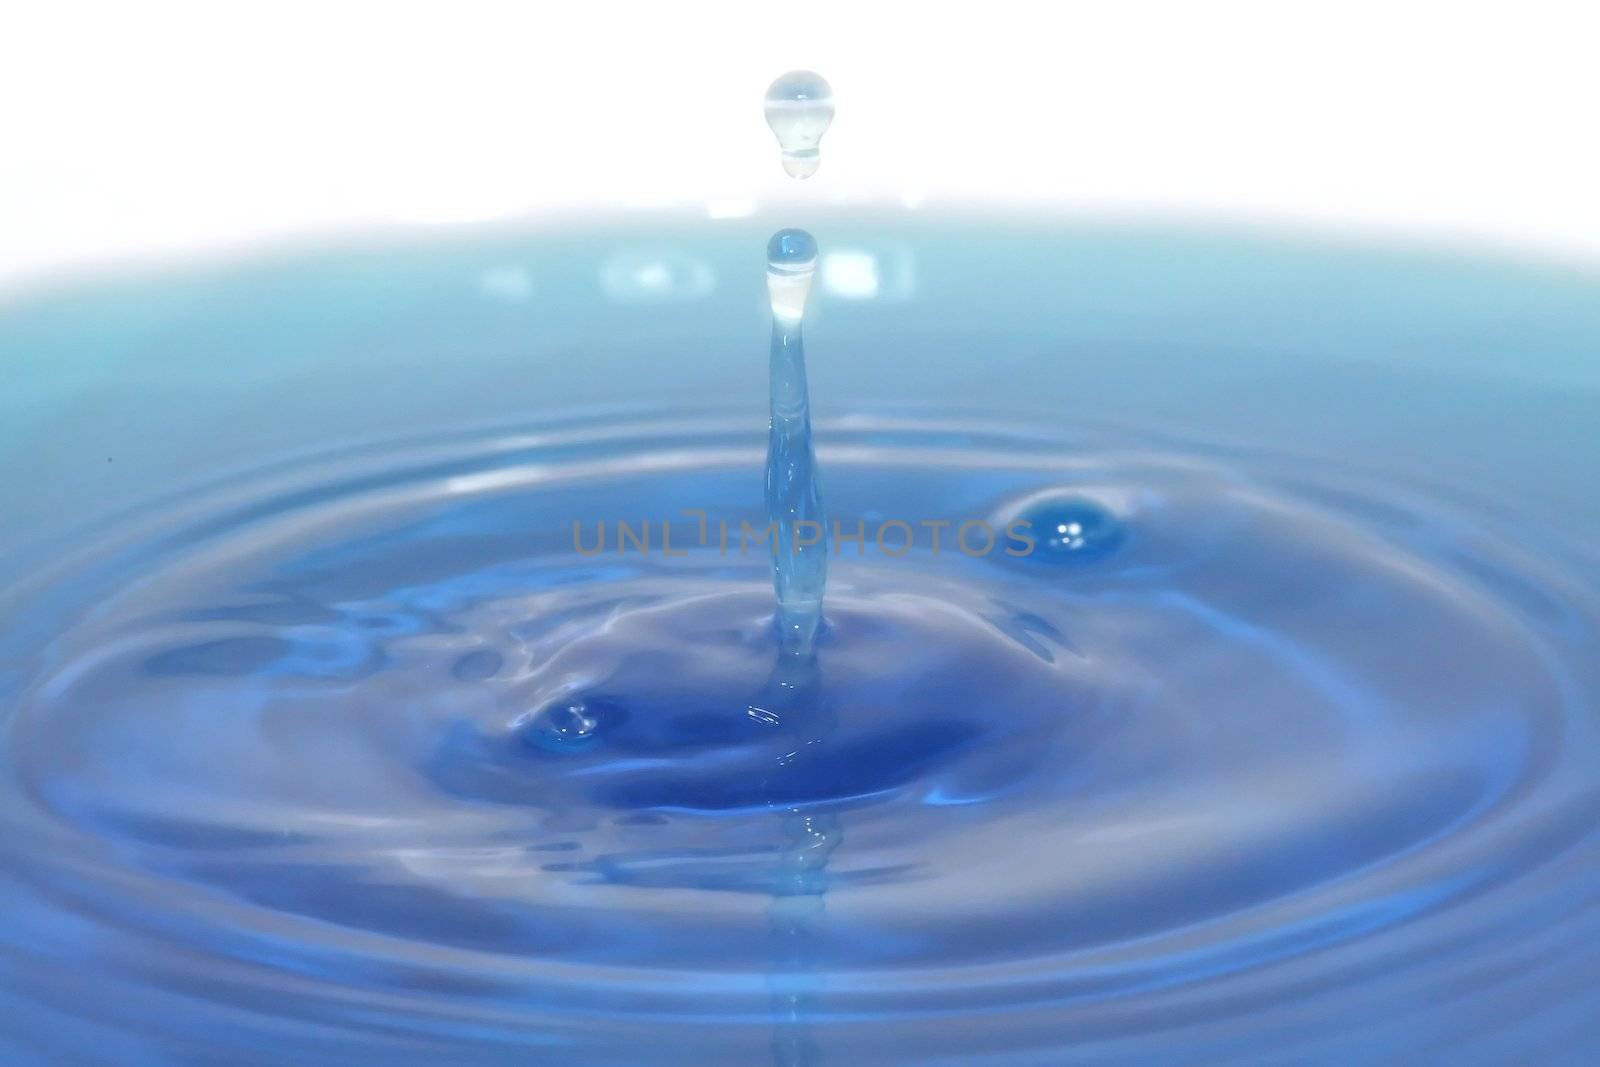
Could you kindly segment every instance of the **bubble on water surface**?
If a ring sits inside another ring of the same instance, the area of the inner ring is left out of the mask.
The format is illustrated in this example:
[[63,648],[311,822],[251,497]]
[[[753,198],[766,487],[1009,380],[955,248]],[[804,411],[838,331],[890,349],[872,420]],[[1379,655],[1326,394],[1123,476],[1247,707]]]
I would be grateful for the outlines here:
[[1023,508],[1012,522],[1026,524],[1028,534],[1033,540],[1032,548],[1022,557],[1044,563],[1086,563],[1104,558],[1117,550],[1126,536],[1125,524],[1109,507],[1089,497],[1070,494],[1060,494],[1037,499]]
[[550,751],[567,751],[595,742],[609,717],[607,708],[591,706],[582,701],[571,700],[557,702],[521,718],[514,725],[514,729],[526,744]]

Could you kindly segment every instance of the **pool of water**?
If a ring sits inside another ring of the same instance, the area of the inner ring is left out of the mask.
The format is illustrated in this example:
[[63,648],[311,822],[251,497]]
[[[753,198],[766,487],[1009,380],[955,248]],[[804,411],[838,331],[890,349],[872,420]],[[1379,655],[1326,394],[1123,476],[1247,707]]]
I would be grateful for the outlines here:
[[[830,518],[864,538],[831,543],[826,623],[810,661],[784,657],[774,632],[771,557],[740,534],[763,523],[767,350],[764,238],[783,220],[663,218],[361,241],[16,294],[0,307],[4,522],[0,534],[0,1050],[14,1063],[656,1063],[1583,1062],[1597,1031],[1600,625],[1600,273],[1568,266],[1210,230],[1096,226],[1000,216],[839,213],[806,222],[823,250],[805,326],[818,460]],[[1056,532],[1023,555],[954,535],[1031,517]],[[618,545],[618,522],[653,539]]]

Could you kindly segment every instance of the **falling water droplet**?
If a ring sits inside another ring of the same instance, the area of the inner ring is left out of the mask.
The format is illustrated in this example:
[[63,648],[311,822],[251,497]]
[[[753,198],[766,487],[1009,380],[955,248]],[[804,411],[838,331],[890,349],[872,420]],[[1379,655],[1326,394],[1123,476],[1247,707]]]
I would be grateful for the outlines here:
[[821,76],[809,71],[789,71],[774,81],[766,93],[764,107],[766,120],[778,140],[786,173],[795,178],[804,179],[816,173],[820,162],[819,143],[835,114],[831,87]]
[[1124,539],[1126,528],[1117,515],[1104,505],[1087,497],[1066,495],[1050,497],[1037,501],[1018,514],[1016,521],[1028,523],[1035,545],[1027,558],[1046,563],[1079,563],[1100,559],[1115,551]]

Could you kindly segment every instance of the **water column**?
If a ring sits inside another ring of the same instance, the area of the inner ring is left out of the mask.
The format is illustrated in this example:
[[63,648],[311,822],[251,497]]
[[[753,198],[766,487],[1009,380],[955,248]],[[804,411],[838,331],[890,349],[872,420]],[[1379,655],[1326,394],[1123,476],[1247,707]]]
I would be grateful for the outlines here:
[[784,229],[769,241],[767,283],[773,318],[770,352],[770,420],[765,492],[767,515],[774,529],[774,583],[777,601],[777,620],[784,652],[809,656],[821,622],[827,571],[826,525],[813,448],[801,322],[816,263],[818,249],[812,236],[801,229]]

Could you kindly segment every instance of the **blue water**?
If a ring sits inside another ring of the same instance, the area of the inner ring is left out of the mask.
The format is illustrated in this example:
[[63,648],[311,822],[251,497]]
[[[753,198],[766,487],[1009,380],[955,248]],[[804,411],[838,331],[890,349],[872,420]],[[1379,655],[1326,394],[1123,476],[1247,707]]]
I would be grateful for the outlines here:
[[[784,650],[810,657],[822,619],[822,601],[826,586],[829,533],[816,466],[805,363],[802,323],[805,303],[813,282],[818,254],[815,240],[803,230],[785,229],[773,235],[768,244],[767,284],[773,319],[769,355],[769,425],[765,477],[766,514],[772,529],[775,620]],[[720,553],[722,544],[720,520],[716,542]]]
[[[510,230],[307,249],[42,290],[0,304],[0,486],[7,504],[0,540],[0,1050],[6,1063],[1584,1063],[1598,1035],[1600,586],[1600,275],[1572,267],[1254,235],[880,213],[823,215],[811,227],[822,250],[806,320],[812,419],[831,523],[865,536],[828,545],[828,598],[813,657],[779,655],[770,552],[738,549],[739,522],[764,526],[769,330],[762,250],[775,220],[665,218],[609,227]],[[651,524],[651,551],[616,547],[622,521]],[[1021,518],[1041,535],[1026,555],[1003,532]]]

